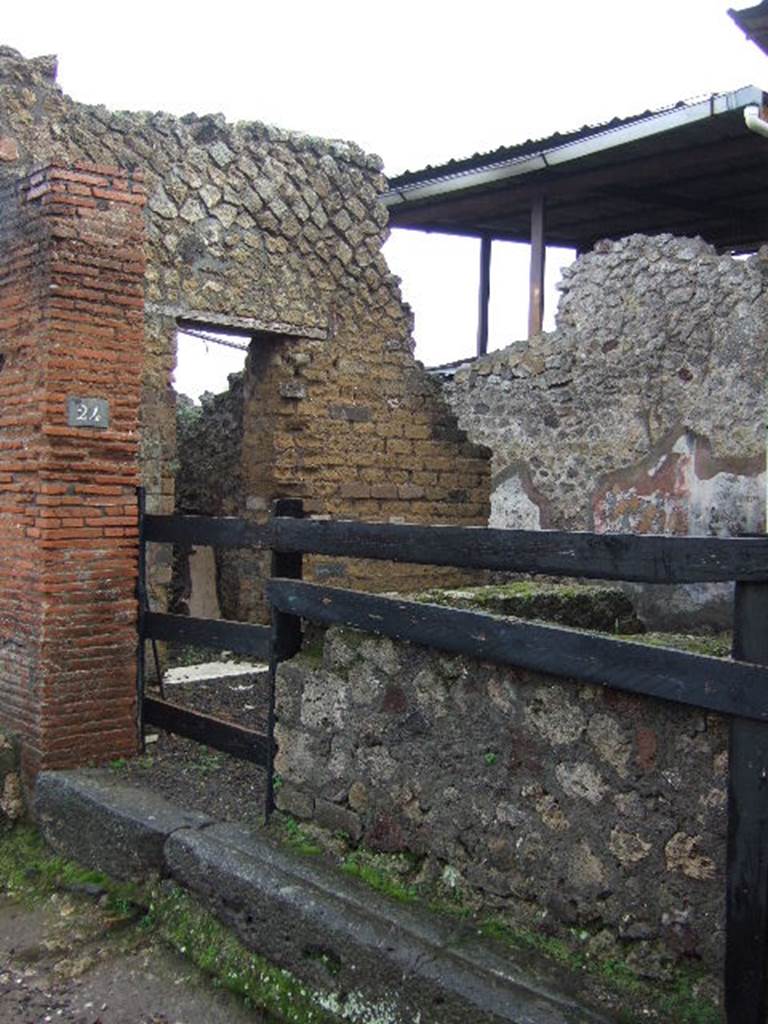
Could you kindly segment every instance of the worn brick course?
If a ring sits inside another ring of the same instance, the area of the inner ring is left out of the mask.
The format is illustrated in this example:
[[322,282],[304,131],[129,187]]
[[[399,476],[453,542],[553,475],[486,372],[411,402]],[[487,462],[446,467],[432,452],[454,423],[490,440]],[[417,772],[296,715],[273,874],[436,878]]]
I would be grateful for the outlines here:
[[[0,697],[3,725],[21,738],[23,772],[100,761],[136,751],[135,695],[137,519],[139,384],[143,338],[143,241],[142,196],[124,170],[102,168],[97,181],[88,166],[50,167],[4,188],[0,194],[2,349],[0,400],[3,416],[0,458]],[[74,395],[106,398],[110,404],[110,425],[105,431],[67,426],[66,399]]]

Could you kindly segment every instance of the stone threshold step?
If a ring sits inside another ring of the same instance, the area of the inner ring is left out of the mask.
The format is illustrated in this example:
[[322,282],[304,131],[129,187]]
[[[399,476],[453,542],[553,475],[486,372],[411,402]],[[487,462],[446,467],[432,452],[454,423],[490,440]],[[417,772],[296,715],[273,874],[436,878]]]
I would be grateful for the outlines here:
[[35,813],[45,839],[60,853],[118,878],[139,878],[158,873],[184,887],[237,934],[242,943],[298,979],[320,1008],[355,1024],[608,1024],[608,1018],[577,1004],[567,993],[566,980],[550,972],[545,976],[516,961],[511,951],[502,953],[465,924],[393,902],[318,859],[303,857],[278,845],[259,832],[233,823],[217,823],[198,813],[184,811],[150,791],[119,784],[102,772],[88,771],[41,773],[36,786]]

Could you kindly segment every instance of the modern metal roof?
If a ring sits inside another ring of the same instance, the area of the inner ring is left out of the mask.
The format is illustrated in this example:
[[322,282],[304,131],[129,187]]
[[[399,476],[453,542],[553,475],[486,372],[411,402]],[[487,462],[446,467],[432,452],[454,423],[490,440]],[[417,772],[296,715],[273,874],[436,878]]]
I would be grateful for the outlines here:
[[750,40],[754,42],[764,53],[768,54],[768,0],[762,2],[752,7],[737,11],[732,9],[727,12],[731,18]]
[[746,129],[743,109],[767,104],[762,90],[749,86],[738,90],[563,133],[393,177],[383,198],[393,226],[529,242],[531,202],[542,197],[546,204],[546,244],[587,249],[598,239],[637,233],[699,234],[722,249],[749,250],[768,239],[768,140]]

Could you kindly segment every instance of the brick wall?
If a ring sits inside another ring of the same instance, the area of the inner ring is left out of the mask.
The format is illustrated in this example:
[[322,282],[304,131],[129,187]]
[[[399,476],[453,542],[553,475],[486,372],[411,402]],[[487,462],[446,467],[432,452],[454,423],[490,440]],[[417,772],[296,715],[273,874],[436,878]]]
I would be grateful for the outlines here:
[[[143,342],[143,194],[140,176],[105,166],[78,164],[72,169],[53,165],[5,188],[0,197],[0,410],[0,724],[21,738],[24,773],[104,760],[136,750],[135,705],[136,604],[134,595],[137,557],[136,502],[139,392]],[[73,396],[96,397],[109,401],[110,422],[107,430],[67,426],[67,399]]]
[[[141,468],[149,512],[172,512],[176,448],[173,391],[169,388],[178,319],[239,330],[254,339],[251,364],[244,388],[242,502],[227,511],[257,513],[273,497],[301,493],[315,514],[470,523],[487,521],[490,479],[485,451],[469,445],[434,383],[413,358],[412,317],[381,251],[387,235],[387,211],[378,198],[386,186],[379,160],[351,143],[319,139],[253,121],[230,124],[220,115],[173,117],[169,114],[116,112],[79,103],[60,93],[54,59],[29,60],[4,47],[0,57],[0,137],[5,137],[8,159],[0,162],[0,182],[43,162],[68,163],[78,160],[143,167],[146,177],[145,361],[142,375]],[[162,608],[171,565],[149,554],[153,607]],[[383,566],[361,571],[361,583],[400,587],[402,573],[383,575]],[[215,504],[197,511],[217,513]]]
[[[397,338],[397,314],[390,320],[373,294],[361,295],[338,315],[333,336],[328,342],[305,339],[256,339],[251,348],[245,382],[242,477],[250,510],[268,509],[276,497],[302,498],[307,515],[389,522],[428,522],[445,525],[487,525],[489,506],[490,471],[488,450],[469,442],[440,396],[440,386],[425,374]],[[412,589],[467,580],[469,574],[427,567],[309,558],[306,567],[306,578],[369,590]],[[365,327],[365,344],[361,344],[361,322]]]

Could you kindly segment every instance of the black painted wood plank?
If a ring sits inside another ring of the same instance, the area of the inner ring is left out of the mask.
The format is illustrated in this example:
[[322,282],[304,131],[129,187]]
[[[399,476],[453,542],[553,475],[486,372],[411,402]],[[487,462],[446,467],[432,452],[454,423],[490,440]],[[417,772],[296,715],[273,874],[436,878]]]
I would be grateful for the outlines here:
[[363,593],[281,580],[267,581],[267,597],[276,608],[322,623],[343,623],[361,629],[476,658],[547,673],[715,711],[768,722],[768,671],[755,665],[618,640],[563,628],[506,620],[485,614],[375,596]]
[[145,688],[146,669],[144,631],[144,617],[148,602],[146,580],[146,547],[144,541],[144,526],[146,514],[146,492],[144,486],[138,486],[137,494],[139,537],[136,594],[138,607],[137,620],[137,672],[136,676],[137,696],[137,717],[139,737],[142,754],[145,750],[145,732],[143,714],[143,703]]
[[[728,827],[726,909],[725,1004],[728,1024],[761,1024],[765,1021],[766,971],[768,948],[768,725],[737,717],[732,720],[730,731],[728,802]],[[734,657],[768,666],[768,585],[738,584],[736,590],[734,625]]]
[[220,547],[269,547],[271,537],[269,524],[257,524],[235,517],[181,516],[145,515],[143,540],[164,543],[179,543]]
[[265,735],[219,719],[190,710],[169,702],[146,696],[143,703],[143,717],[145,723],[175,734],[181,735],[238,758],[264,766],[268,763],[268,740]]
[[[274,782],[274,760],[276,753],[275,732],[276,710],[276,675],[278,663],[291,657],[300,650],[302,642],[302,628],[301,617],[271,607],[271,650],[269,670],[268,739],[269,760],[267,766],[267,780],[264,809],[265,823],[276,808]],[[300,580],[303,572],[303,554],[295,552],[272,552],[271,571],[272,576]],[[287,517],[301,519],[304,513],[302,500],[296,499],[278,499],[274,504],[273,517]]]
[[[293,656],[301,648],[301,618],[273,608],[272,617],[274,656],[277,661],[284,660]],[[303,556],[301,552],[274,550],[272,555],[271,570],[272,577],[301,580],[303,573]],[[296,499],[280,499],[275,502],[274,517],[289,517],[296,521],[301,521],[303,516],[303,501]]]
[[213,620],[151,612],[146,612],[143,618],[144,637],[167,641],[174,641],[251,655],[267,661],[270,655],[271,638],[270,627],[225,620]]
[[768,581],[768,538],[705,538],[508,530],[474,527],[430,526],[279,518],[272,522],[274,549],[279,550],[426,564],[655,583],[711,582],[736,580]]

